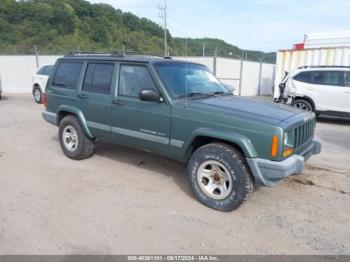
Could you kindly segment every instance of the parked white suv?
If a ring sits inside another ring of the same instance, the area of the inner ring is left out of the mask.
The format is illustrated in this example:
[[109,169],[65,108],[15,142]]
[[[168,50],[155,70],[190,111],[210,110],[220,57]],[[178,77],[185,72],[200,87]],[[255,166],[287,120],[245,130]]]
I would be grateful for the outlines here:
[[332,66],[304,66],[286,75],[279,86],[280,88],[281,94],[278,102],[282,102],[293,106],[302,110],[313,111],[317,114],[338,115],[350,115],[350,67]]
[[42,95],[45,89],[47,81],[51,72],[53,65],[44,65],[40,67],[33,76],[32,79],[32,93],[34,97],[35,102],[37,103],[41,103],[42,101]]

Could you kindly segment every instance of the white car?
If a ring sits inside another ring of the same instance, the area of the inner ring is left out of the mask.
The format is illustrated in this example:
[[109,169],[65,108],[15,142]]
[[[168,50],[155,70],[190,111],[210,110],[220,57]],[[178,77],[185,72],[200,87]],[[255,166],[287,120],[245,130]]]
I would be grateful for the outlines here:
[[51,72],[53,65],[44,65],[40,67],[33,76],[32,79],[32,93],[34,97],[35,102],[38,103],[42,103],[42,95],[45,89],[47,81]]
[[317,114],[336,115],[350,116],[350,67],[332,66],[304,66],[286,75],[279,86],[280,88],[281,94],[278,102],[284,102],[302,110],[312,111]]

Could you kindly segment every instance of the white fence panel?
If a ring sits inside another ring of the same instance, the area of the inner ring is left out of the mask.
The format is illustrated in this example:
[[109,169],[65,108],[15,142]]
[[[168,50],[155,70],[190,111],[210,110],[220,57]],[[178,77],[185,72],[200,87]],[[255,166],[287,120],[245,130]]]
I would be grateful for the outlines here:
[[[241,61],[236,59],[222,58],[218,57],[216,60],[216,75],[222,82],[233,86],[236,90],[235,94],[239,94],[239,86],[242,86],[241,95],[246,96],[253,96],[258,95],[259,85],[260,83],[260,94],[265,95],[271,95],[271,87],[274,80],[274,65],[270,64],[262,64],[261,81],[260,80],[260,63],[255,62],[243,61],[243,67],[242,78],[240,81],[241,71]],[[4,92],[11,93],[30,93],[32,89],[32,76],[35,72],[37,70],[35,56],[0,56],[0,76]],[[174,57],[177,59],[194,62],[206,65],[211,71],[214,71],[214,57]],[[39,56],[39,62],[40,66],[46,64],[54,64],[60,56]]]
[[174,59],[182,60],[187,61],[198,63],[205,65],[212,71],[214,70],[214,61],[213,57],[174,57]]
[[259,78],[260,64],[255,62],[249,62],[245,61],[243,65],[242,84],[242,88],[241,95],[244,96],[254,96],[258,94],[259,84]]
[[[32,87],[32,75],[37,71],[36,65],[36,61],[35,56],[0,56],[0,75],[2,86],[4,92],[15,93],[31,93]],[[50,64],[54,64],[59,56],[39,56],[39,65]]]
[[263,64],[262,68],[261,83],[260,91],[260,95],[271,96],[273,95],[274,81],[275,69],[275,65],[271,64]]

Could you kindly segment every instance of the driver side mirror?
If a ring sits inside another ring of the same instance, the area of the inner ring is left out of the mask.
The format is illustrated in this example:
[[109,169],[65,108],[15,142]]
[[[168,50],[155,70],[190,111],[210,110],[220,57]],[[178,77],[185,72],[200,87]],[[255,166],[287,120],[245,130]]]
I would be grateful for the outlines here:
[[230,92],[233,96],[236,90],[236,88],[228,84],[224,84],[224,85],[229,92]]
[[141,101],[158,102],[162,102],[162,100],[161,96],[159,92],[153,89],[142,89],[139,94],[139,98]]

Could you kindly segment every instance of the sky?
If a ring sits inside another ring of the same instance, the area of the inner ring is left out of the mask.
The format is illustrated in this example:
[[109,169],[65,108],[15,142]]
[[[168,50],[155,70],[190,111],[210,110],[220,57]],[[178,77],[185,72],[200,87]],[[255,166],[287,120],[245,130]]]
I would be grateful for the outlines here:
[[[172,36],[181,37],[200,38],[205,37],[218,38],[244,49],[272,52],[282,49],[289,49],[296,43],[302,42],[306,33],[314,33],[350,30],[350,0],[186,0],[167,0],[168,14],[168,27]],[[129,11],[140,17],[145,17],[161,25],[160,11],[158,7],[165,0],[88,0],[93,3],[107,3],[124,11]]]

